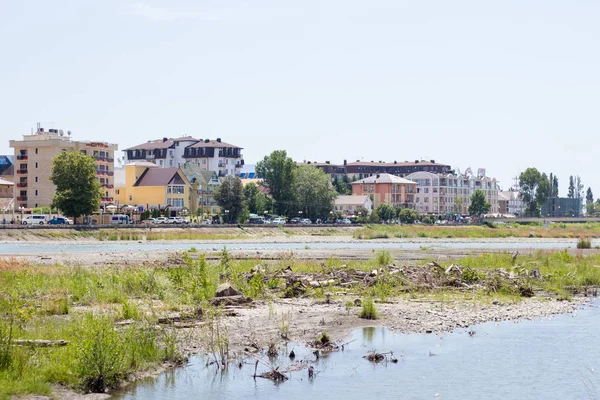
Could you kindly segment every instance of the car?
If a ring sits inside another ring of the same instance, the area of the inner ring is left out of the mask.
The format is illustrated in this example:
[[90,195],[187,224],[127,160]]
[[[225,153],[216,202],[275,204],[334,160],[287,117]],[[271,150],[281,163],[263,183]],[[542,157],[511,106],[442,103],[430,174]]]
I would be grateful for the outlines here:
[[158,223],[156,219],[154,218],[149,218],[147,219],[142,221],[142,224],[154,224]]
[[247,223],[250,224],[265,224],[265,221],[263,217],[252,217],[250,218],[249,218]]
[[25,225],[31,224],[34,225],[42,225],[46,223],[48,218],[44,215],[30,215],[28,216],[22,220],[22,224]]
[[180,218],[176,217],[168,217],[166,222],[164,223],[171,224],[180,224]]
[[279,225],[283,225],[286,224],[286,219],[281,217],[277,217],[279,218],[273,218],[272,223],[273,224]]
[[290,224],[296,224],[300,223],[301,219],[297,217],[293,217],[295,218],[291,218],[288,222]]
[[351,224],[351,221],[349,219],[345,218],[341,219],[338,219],[334,222],[337,224]]
[[169,220],[165,217],[157,217],[156,219],[155,217],[156,223],[161,224],[167,223],[167,220]]
[[53,225],[62,225],[60,224],[68,225],[72,225],[73,223],[73,221],[68,218],[64,217],[55,217],[51,219],[46,223]]
[[310,219],[306,218],[300,220],[300,224],[303,224],[308,225],[312,224],[312,221]]

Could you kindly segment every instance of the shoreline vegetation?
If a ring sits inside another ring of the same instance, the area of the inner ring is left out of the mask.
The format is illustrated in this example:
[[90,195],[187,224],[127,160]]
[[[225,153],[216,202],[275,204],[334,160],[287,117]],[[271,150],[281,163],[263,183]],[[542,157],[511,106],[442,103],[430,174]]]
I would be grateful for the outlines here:
[[[217,259],[210,260],[193,248],[166,261],[148,261],[134,265],[97,267],[36,264],[15,259],[0,259],[0,399],[29,394],[50,395],[57,385],[80,393],[109,391],[162,368],[183,365],[189,354],[200,352],[208,354],[218,368],[224,368],[237,357],[277,347],[282,341],[297,340],[307,343],[326,328],[331,337],[344,336],[353,327],[381,324],[403,332],[427,332],[448,331],[482,321],[527,318],[570,311],[580,303],[583,296],[595,296],[600,283],[599,254],[539,251],[533,254],[491,253],[442,262],[431,261],[409,265],[396,264],[392,252],[379,249],[368,262],[329,257],[325,262],[296,259],[292,253],[275,260],[237,259],[224,248]],[[233,296],[216,297],[221,284],[231,284]]]
[[78,230],[73,228],[48,229],[35,227],[34,229],[0,229],[0,242],[29,241],[203,241],[266,240],[278,238],[309,237],[342,237],[354,240],[427,238],[432,239],[506,239],[513,238],[564,239],[591,239],[600,238],[600,222],[576,223],[564,223],[544,224],[540,222],[526,224],[512,223],[458,226],[410,224],[399,225],[371,224],[356,226],[323,225],[319,226],[284,226],[272,227],[242,226],[196,227],[149,227],[105,228],[89,230]]

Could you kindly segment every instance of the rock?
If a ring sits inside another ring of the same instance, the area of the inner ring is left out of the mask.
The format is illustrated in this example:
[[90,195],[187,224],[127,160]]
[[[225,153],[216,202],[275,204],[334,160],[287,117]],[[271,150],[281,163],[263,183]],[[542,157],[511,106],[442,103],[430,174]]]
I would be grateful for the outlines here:
[[216,292],[216,297],[241,296],[241,292],[240,292],[234,288],[229,282],[219,285]]
[[211,300],[211,304],[215,306],[219,306],[224,305],[226,306],[231,305],[238,305],[243,304],[252,303],[252,298],[241,295],[235,295],[233,296],[226,296],[216,297]]

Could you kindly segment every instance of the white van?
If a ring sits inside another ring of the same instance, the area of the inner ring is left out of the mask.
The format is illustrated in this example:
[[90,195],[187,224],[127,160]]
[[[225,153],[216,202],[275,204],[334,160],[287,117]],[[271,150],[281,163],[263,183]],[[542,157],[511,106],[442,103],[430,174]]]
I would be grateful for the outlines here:
[[131,223],[130,219],[128,215],[120,214],[114,214],[116,215],[112,215],[111,218],[110,223],[113,224],[129,224]]
[[45,215],[30,215],[28,216],[22,220],[22,224],[25,225],[42,225],[46,223],[47,223],[47,216]]

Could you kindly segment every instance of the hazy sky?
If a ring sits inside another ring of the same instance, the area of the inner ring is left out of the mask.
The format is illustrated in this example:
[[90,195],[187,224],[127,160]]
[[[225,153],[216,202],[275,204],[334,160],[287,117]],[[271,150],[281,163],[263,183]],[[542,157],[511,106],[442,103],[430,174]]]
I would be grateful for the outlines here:
[[7,141],[28,133],[38,120],[47,128],[71,130],[75,139],[117,142],[121,149],[152,139],[185,135],[223,140],[243,147],[246,163],[255,162],[274,149],[286,149],[295,160],[395,160],[434,159],[461,169],[485,167],[506,189],[515,175],[530,166],[559,175],[561,195],[565,195],[569,175],[576,174],[600,196],[598,147],[600,84],[600,1],[474,1],[331,0],[273,1],[86,0],[56,1],[0,0],[0,116],[0,154],[11,153]]

